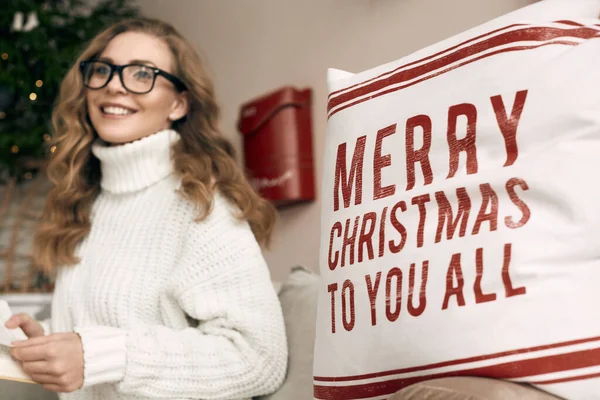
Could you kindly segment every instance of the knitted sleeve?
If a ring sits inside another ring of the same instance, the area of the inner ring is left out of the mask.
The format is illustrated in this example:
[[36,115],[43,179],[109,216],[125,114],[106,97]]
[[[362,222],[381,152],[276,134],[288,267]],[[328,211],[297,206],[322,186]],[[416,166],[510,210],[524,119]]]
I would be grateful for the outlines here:
[[156,326],[140,330],[127,330],[109,327],[88,327],[76,330],[82,338],[85,362],[85,387],[102,383],[114,383],[118,392],[148,398],[233,399],[244,399],[274,392],[284,380],[287,364],[287,344],[281,308],[260,249],[247,223],[236,220],[232,215],[232,208],[218,197],[210,215],[206,220],[191,227],[181,257],[169,284],[169,296],[181,307],[182,315],[163,315],[163,319],[180,318],[185,315],[199,322],[196,326],[177,331],[163,326]]

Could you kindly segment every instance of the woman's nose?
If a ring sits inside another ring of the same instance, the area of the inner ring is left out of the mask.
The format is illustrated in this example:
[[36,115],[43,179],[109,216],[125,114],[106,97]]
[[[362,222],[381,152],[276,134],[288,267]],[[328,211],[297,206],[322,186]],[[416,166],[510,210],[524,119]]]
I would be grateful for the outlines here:
[[106,87],[110,92],[117,93],[126,93],[127,91],[124,87],[121,81],[119,74],[115,72],[110,79]]

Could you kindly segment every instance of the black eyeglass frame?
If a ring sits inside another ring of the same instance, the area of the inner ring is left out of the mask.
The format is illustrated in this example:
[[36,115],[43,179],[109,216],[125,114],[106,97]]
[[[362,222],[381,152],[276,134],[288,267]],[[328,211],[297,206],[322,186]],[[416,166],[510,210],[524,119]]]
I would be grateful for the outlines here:
[[[157,76],[161,76],[171,82],[179,92],[185,91],[187,87],[180,79],[173,75],[158,68],[144,64],[135,63],[135,64],[118,65],[112,64],[106,61],[91,59],[80,62],[80,69],[85,86],[89,89],[94,90],[98,90],[107,86],[112,79],[115,72],[117,72],[122,86],[129,92],[136,94],[146,94],[153,90]],[[125,67],[138,66],[147,68],[154,72],[152,83],[149,90],[141,92],[132,91],[125,85],[122,72]],[[99,87],[89,87],[85,82],[85,68],[92,63],[100,63],[105,65],[110,68],[110,74],[105,84]]]

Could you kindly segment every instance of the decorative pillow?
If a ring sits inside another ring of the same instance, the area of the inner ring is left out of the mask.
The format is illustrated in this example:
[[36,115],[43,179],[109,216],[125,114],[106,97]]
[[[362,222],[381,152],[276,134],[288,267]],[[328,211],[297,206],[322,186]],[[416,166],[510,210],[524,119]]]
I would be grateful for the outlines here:
[[263,398],[265,400],[304,400],[312,398],[313,368],[313,356],[318,293],[320,280],[318,275],[301,266],[293,267],[286,281],[282,283],[279,292],[279,296],[284,316],[287,334],[289,354],[287,377],[278,391],[271,395]]
[[570,399],[600,399],[600,234],[600,188],[596,178],[600,165],[600,0],[547,0],[495,20],[386,65],[356,74],[330,70],[327,138],[323,171],[320,269],[323,282],[320,288],[314,370],[314,397],[318,399],[382,399],[415,382],[450,376],[478,376],[528,382],[553,394]]

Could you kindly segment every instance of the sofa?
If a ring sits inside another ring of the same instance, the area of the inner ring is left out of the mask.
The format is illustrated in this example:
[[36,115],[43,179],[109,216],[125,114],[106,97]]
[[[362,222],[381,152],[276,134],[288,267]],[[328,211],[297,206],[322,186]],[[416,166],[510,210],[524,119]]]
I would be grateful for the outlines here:
[[[268,396],[262,397],[258,400],[303,400],[312,399],[313,375],[312,371],[313,361],[313,346],[315,338],[315,326],[318,294],[320,286],[320,280],[317,274],[300,265],[292,268],[286,280],[276,284],[284,314],[289,348],[289,361],[286,379],[278,391]],[[556,400],[558,398],[528,386],[519,384],[477,377],[455,377],[434,380],[413,385],[402,390],[390,397],[389,400]],[[0,381],[0,398],[20,400],[56,400],[55,394],[46,392],[37,385]]]

